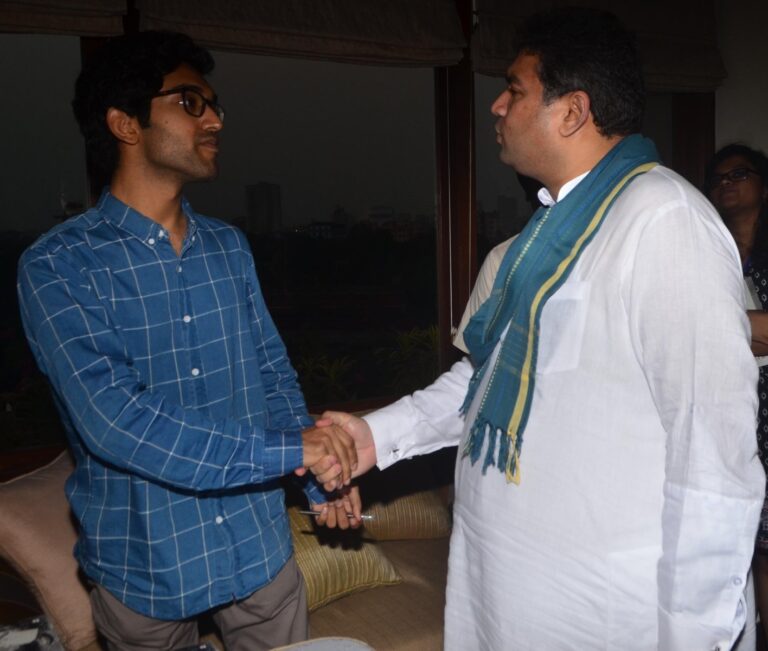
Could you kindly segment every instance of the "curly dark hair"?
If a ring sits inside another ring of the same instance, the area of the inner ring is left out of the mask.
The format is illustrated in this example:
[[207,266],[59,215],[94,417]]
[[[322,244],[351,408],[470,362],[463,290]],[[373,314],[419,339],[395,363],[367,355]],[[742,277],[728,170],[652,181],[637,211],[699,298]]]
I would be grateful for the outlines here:
[[544,90],[543,98],[547,103],[577,89],[586,92],[590,99],[595,124],[602,136],[628,135],[640,131],[645,107],[645,92],[641,68],[634,35],[611,12],[587,7],[558,7],[539,12],[528,17],[514,35],[514,55],[531,54],[539,56],[538,74]]
[[[742,143],[733,143],[720,148],[708,163],[705,170],[705,183],[702,189],[705,195],[711,197],[711,182],[716,169],[723,161],[736,156],[744,157],[759,175],[764,187],[768,189],[768,157],[761,151],[752,148]],[[764,201],[759,214],[757,229],[750,256],[753,265],[762,268],[768,267],[768,202]]]
[[208,74],[214,67],[213,56],[204,48],[197,45],[186,34],[157,31],[146,31],[110,39],[87,61],[75,83],[75,93],[72,105],[75,117],[85,139],[89,172],[97,188],[109,182],[118,163],[117,141],[107,126],[106,117],[108,109],[114,107],[139,120],[141,126],[148,127],[151,98],[162,86],[164,77],[185,63],[203,75]]

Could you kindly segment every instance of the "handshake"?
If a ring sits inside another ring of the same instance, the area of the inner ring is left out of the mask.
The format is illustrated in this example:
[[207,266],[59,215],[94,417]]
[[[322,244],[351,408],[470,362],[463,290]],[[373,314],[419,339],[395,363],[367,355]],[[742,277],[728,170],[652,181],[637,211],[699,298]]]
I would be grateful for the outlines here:
[[[343,528],[359,526],[361,519],[361,503],[357,487],[350,487],[351,479],[364,474],[376,464],[376,452],[370,428],[366,421],[347,413],[327,411],[316,421],[315,426],[302,431],[303,453],[302,467],[296,469],[295,474],[302,476],[309,470],[328,493],[336,491],[339,496],[332,508],[325,506],[321,509],[322,515],[318,517],[318,523]],[[351,522],[347,522],[347,514],[352,514]]]

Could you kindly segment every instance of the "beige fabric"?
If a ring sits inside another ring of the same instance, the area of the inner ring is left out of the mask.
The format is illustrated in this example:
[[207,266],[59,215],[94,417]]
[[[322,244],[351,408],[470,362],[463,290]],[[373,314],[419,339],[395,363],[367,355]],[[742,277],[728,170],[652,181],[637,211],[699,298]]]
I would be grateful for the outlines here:
[[567,2],[556,0],[518,0],[512,3],[505,0],[477,0],[477,26],[472,37],[473,62],[476,72],[502,77],[511,62],[510,36],[523,17],[539,9],[566,4],[596,6],[611,10],[636,33],[641,54],[646,84],[651,91],[712,92],[725,79],[726,73],[717,45],[714,4],[703,4],[697,0],[684,0],[674,3],[657,1],[649,2],[621,3],[611,0],[574,0]]
[[122,33],[122,17],[125,12],[126,4],[124,0],[26,0],[22,1],[0,1],[0,31],[30,33],[67,34],[85,36],[109,36]]
[[166,29],[185,32],[198,42],[212,48],[270,55],[332,60],[370,64],[431,66],[455,64],[460,60],[466,42],[453,0],[314,0],[268,0],[213,3],[206,0],[137,0],[142,29]]
[[[334,544],[323,544],[314,530],[310,516],[300,514],[297,507],[290,507],[288,511],[294,543],[295,557],[306,583],[308,604],[310,612],[342,596],[377,586],[398,584],[402,579],[396,570],[377,545],[355,540],[356,546],[345,546],[341,541],[347,536],[342,536],[336,540]],[[333,532],[323,532],[330,536],[336,537]]]
[[365,513],[374,516],[373,520],[365,522],[365,536],[373,539],[383,540],[438,538],[449,535],[451,526],[450,514],[437,490],[433,489],[419,492],[394,499],[388,502],[376,503],[365,509]]
[[367,591],[333,602],[310,615],[310,632],[312,637],[343,635],[364,641],[378,651],[443,651],[443,617],[449,538],[430,540],[392,541],[377,543],[404,578],[400,585]]
[[63,453],[44,467],[0,485],[0,553],[27,582],[67,649],[79,649],[94,641],[96,637],[87,591],[78,574],[78,567],[72,552],[77,537],[64,491],[65,481],[74,468],[68,453]]

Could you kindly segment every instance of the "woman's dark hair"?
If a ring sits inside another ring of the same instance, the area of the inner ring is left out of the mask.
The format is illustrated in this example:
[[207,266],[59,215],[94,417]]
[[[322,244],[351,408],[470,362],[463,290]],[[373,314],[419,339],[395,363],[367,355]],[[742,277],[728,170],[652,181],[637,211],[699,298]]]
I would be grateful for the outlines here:
[[133,117],[138,117],[140,124],[145,127],[149,125],[150,104],[153,95],[161,89],[164,77],[186,63],[202,75],[208,74],[214,68],[214,60],[207,50],[195,44],[190,37],[180,33],[152,31],[111,38],[86,62],[75,84],[75,94],[72,104],[75,117],[85,139],[89,173],[101,185],[109,182],[118,162],[117,142],[107,126],[106,117],[108,109],[114,107]]
[[603,136],[626,135],[640,132],[645,105],[645,90],[634,35],[612,14],[606,11],[584,7],[559,7],[536,13],[526,19],[514,37],[514,55],[531,54],[539,56],[538,74],[544,90],[543,97],[546,103],[571,92],[579,90],[588,93],[595,124]]
[[[708,198],[711,194],[711,182],[717,167],[727,159],[738,156],[744,158],[760,176],[763,186],[768,189],[768,157],[762,152],[741,143],[732,143],[718,150],[706,166],[704,192]],[[753,266],[764,268],[768,267],[768,202],[763,201],[758,218],[758,225],[750,256]]]

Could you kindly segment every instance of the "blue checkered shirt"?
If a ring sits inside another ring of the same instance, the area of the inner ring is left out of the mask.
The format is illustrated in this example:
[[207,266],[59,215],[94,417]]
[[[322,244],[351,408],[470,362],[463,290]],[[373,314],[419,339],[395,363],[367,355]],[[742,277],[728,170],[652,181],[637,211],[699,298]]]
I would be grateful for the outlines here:
[[[75,553],[86,574],[134,610],[157,619],[181,619],[246,596],[272,580],[293,553],[283,494],[276,479],[302,465],[301,429],[312,423],[282,342],[264,304],[248,243],[240,231],[222,222],[198,215],[183,202],[189,228],[179,257],[162,227],[105,192],[93,209],[58,226],[35,242],[20,258],[18,287],[23,323],[36,361],[52,385],[76,462],[76,470],[67,483],[67,494],[81,530]],[[314,502],[325,501],[314,486],[309,491]]]

